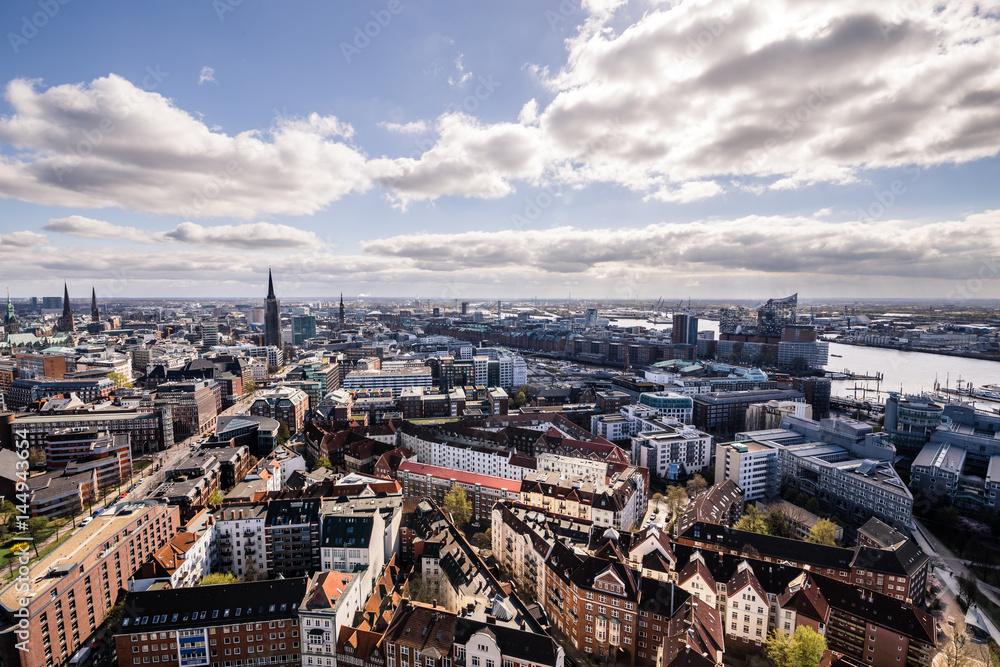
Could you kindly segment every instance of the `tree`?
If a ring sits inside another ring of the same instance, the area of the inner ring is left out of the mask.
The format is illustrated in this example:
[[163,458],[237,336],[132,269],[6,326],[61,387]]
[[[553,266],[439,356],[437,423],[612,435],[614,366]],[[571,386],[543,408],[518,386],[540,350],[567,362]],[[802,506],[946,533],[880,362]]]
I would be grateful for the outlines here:
[[675,516],[680,513],[687,504],[688,496],[684,488],[677,486],[670,486],[667,490],[666,500],[668,509],[671,514]]
[[35,555],[38,556],[38,542],[42,540],[44,535],[49,527],[49,519],[46,517],[34,517],[27,520],[27,531],[32,539],[32,545],[35,551]]
[[291,435],[289,429],[287,425],[284,421],[280,421],[280,424],[276,439],[278,445],[282,445],[290,439]]
[[267,578],[266,572],[262,572],[257,568],[253,559],[248,559],[244,568],[244,574],[243,581],[247,582],[251,582],[263,580]]
[[316,470],[320,468],[328,468],[332,469],[333,467],[331,462],[328,457],[319,457],[313,465],[312,470]]
[[944,643],[939,651],[941,667],[971,667],[976,664],[992,664],[987,658],[988,649],[986,645],[978,644],[972,641],[963,620],[959,620],[951,630],[951,635]]
[[837,526],[831,520],[820,518],[810,530],[805,539],[808,542],[832,546],[836,545]]
[[780,537],[790,538],[794,538],[796,534],[794,525],[791,518],[783,508],[779,506],[775,506],[770,509],[767,515],[768,534]]
[[791,360],[790,365],[791,370],[796,371],[804,371],[808,369],[809,365],[808,360],[804,357],[800,356],[796,356]]
[[766,654],[774,667],[817,667],[827,647],[825,638],[808,626],[801,625],[796,628],[794,634],[790,635],[779,629],[773,630],[768,634],[766,645]]
[[231,573],[210,573],[202,578],[199,585],[206,585],[229,584],[238,583],[239,581],[235,575]]
[[124,374],[116,371],[112,371],[107,374],[107,377],[113,381],[118,388],[131,388],[133,384]]
[[456,526],[461,527],[465,525],[470,519],[472,514],[472,510],[464,490],[455,482],[447,493],[444,498],[442,509],[445,513],[450,514]]
[[472,540],[475,545],[481,550],[490,548],[491,544],[491,537],[485,532],[479,532],[474,535]]
[[686,487],[688,496],[693,499],[700,493],[705,490],[708,486],[706,481],[702,475],[697,474],[688,481]]
[[257,390],[256,382],[252,379],[248,381],[243,385],[243,396],[249,395],[253,393]]
[[443,574],[431,575],[425,575],[421,573],[414,573],[407,579],[406,588],[406,595],[408,599],[429,604],[436,600],[439,606],[445,607],[444,588],[449,585]]
[[756,505],[747,505],[745,512],[741,518],[734,524],[733,529],[763,534],[769,534],[768,530],[769,526],[768,518],[768,514],[759,509]]
[[222,505],[224,501],[224,495],[218,490],[214,490],[209,496],[207,500],[208,504],[216,507]]

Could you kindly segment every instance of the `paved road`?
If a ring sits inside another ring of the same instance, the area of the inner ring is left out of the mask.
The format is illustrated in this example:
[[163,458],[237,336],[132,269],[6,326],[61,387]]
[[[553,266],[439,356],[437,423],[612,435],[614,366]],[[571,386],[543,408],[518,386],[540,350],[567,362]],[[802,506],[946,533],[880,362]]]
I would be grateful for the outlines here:
[[[913,535],[922,549],[931,557],[932,571],[940,579],[957,598],[960,594],[960,588],[956,575],[963,577],[972,577],[976,579],[982,593],[1000,607],[1000,598],[997,594],[997,589],[982,582],[968,568],[965,561],[958,558],[929,531],[920,522],[915,520],[917,530],[913,531]],[[994,641],[1000,643],[1000,630],[986,613],[981,614]]]
[[[145,469],[146,475],[142,477],[135,489],[127,495],[127,499],[136,500],[144,499],[165,481],[164,473],[171,466],[181,460],[189,454],[193,445],[204,437],[203,433],[190,437],[168,448],[162,452],[153,455],[153,465]],[[219,416],[227,416],[245,414],[249,411],[249,405],[257,395],[256,391],[220,413]],[[160,470],[154,472],[153,468],[159,466]]]

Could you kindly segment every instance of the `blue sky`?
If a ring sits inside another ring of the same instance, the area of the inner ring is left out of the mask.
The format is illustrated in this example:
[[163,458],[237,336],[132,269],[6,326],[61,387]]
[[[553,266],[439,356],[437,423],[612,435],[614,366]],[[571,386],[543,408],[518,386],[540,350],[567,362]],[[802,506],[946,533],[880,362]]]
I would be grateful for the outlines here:
[[983,3],[908,3],[876,9],[863,2],[678,2],[595,0],[475,2],[421,1],[268,3],[232,0],[145,3],[38,0],[0,5],[0,80],[7,91],[0,105],[0,277],[16,297],[56,293],[64,278],[77,293],[95,284],[110,296],[254,296],[263,289],[269,264],[289,297],[340,293],[433,298],[548,296],[757,298],[797,291],[809,296],[957,297],[970,280],[986,280],[973,296],[996,298],[994,258],[1000,257],[998,20]]

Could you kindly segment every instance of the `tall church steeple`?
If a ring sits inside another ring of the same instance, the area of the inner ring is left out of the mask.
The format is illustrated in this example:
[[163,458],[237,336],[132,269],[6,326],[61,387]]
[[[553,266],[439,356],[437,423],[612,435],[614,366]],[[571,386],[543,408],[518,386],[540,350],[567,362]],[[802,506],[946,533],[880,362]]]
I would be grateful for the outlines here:
[[68,285],[65,281],[64,284],[63,313],[60,323],[60,330],[63,332],[71,333],[76,330],[68,292]]
[[92,295],[91,314],[92,322],[96,323],[101,321],[100,312],[98,306],[96,295],[96,289],[92,287]]
[[345,310],[342,292],[340,296],[339,315],[339,325],[342,330],[345,323]]
[[19,323],[10,296],[8,287],[7,294],[7,299],[4,317],[4,325],[6,334],[19,333]]
[[272,276],[269,268],[268,285],[268,292],[265,307],[264,336],[264,345],[271,346],[282,347],[282,335],[280,315],[280,305],[275,295]]

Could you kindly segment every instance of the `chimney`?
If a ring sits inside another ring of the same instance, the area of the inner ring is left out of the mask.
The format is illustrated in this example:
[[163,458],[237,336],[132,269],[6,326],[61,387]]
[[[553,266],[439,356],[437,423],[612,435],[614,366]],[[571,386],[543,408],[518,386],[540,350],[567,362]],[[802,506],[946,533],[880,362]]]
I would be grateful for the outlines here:
[[437,607],[437,600],[435,597],[432,601],[432,607],[435,608]]

